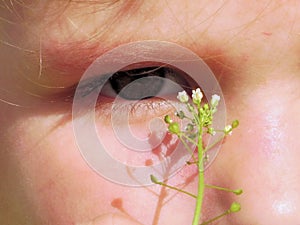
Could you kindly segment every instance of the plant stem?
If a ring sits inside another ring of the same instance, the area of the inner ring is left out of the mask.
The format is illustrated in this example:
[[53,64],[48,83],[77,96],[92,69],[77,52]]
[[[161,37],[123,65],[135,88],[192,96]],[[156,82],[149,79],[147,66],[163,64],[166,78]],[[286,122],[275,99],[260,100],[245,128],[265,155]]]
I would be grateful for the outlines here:
[[224,139],[225,135],[224,135],[221,137],[213,143],[205,148],[204,152],[205,150],[205,152],[209,150],[217,144]]
[[232,192],[234,193],[235,190],[233,190],[226,188],[213,185],[211,185],[205,184],[206,187],[216,189],[221,191]]
[[[198,142],[197,146],[198,148],[198,192],[196,201],[196,205],[194,213],[194,217],[193,220],[192,225],[198,225],[201,217],[202,207],[204,192],[205,185],[204,182],[204,170],[202,160],[203,162],[203,154],[202,135],[202,125],[200,121],[199,125]],[[199,116],[200,118],[200,113]]]
[[185,194],[190,196],[194,198],[197,198],[197,196],[191,193],[181,189],[177,188],[173,186],[171,186],[165,183],[161,182],[156,182],[156,184],[166,187],[170,189],[172,189]]
[[188,140],[190,142],[196,145],[197,145],[197,143],[186,135],[184,134],[181,135]]
[[205,222],[200,224],[201,225],[206,225],[219,219],[223,217],[224,216],[228,215],[228,214],[231,212],[227,211],[218,216]]
[[190,154],[193,160],[196,161],[195,157],[194,156],[193,152],[186,142],[185,142],[181,136],[178,136],[181,141]]

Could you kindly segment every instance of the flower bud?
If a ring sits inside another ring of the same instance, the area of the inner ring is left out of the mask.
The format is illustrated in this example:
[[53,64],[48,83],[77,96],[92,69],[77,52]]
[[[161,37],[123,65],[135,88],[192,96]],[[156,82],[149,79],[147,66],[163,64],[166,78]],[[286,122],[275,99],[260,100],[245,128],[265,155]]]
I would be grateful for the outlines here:
[[220,96],[215,94],[213,96],[212,94],[211,103],[212,108],[215,108],[218,104],[220,100]]
[[180,111],[175,113],[175,115],[181,119],[185,118],[185,115],[183,111],[181,109]]
[[224,132],[227,136],[227,134],[231,135],[232,133],[232,126],[230,125],[226,125],[224,129]]
[[180,132],[180,128],[178,123],[177,122],[173,122],[171,123],[170,123],[168,128],[169,132],[173,133],[174,134],[179,134]]
[[203,97],[203,95],[200,89],[200,88],[195,89],[197,90],[192,90],[192,94],[193,102],[196,104],[200,104]]
[[233,193],[237,195],[241,195],[243,192],[243,190],[241,189],[236,189],[238,190],[234,190]]
[[209,109],[209,108],[208,104],[204,104],[203,108],[205,111]]
[[156,184],[160,183],[159,182],[157,178],[153,175],[151,173],[150,177],[151,181]]
[[188,95],[187,95],[186,91],[180,91],[182,92],[178,92],[177,98],[180,102],[185,103],[187,103],[189,99]]
[[193,131],[194,127],[194,125],[190,123],[188,124],[187,125],[185,129],[188,133],[189,132]]
[[235,202],[233,202],[230,207],[230,209],[229,209],[231,213],[233,213],[237,212],[241,210],[241,205],[239,203]]
[[169,124],[172,123],[172,120],[170,116],[168,115],[167,114],[164,118],[165,123]]
[[237,120],[235,120],[233,121],[231,126],[233,127],[231,128],[237,128],[239,125],[239,121]]
[[214,128],[210,127],[207,129],[207,133],[213,135],[213,136],[216,135],[216,130],[215,132]]

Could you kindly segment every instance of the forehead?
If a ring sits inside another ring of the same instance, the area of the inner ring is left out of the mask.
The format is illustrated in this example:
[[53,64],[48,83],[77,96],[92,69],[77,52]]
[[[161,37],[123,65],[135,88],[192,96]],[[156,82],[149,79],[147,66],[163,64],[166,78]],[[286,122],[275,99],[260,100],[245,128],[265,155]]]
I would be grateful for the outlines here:
[[[19,1],[9,0],[5,0],[0,2],[1,8],[2,20],[14,22],[18,18],[20,23],[31,24],[28,28],[41,25],[50,37],[55,36],[56,39],[82,40],[97,34],[106,32],[110,34],[119,30],[128,35],[135,35],[156,38],[163,36],[166,38],[179,39],[188,35],[197,38],[201,37],[219,39],[221,32],[223,40],[230,39],[244,35],[248,38],[256,35],[258,30],[265,35],[276,35],[276,36],[295,33],[299,35],[300,28],[297,22],[299,18],[300,5],[294,4],[293,1],[259,1],[254,4],[248,1],[230,1],[224,2],[220,1],[168,0],[149,0],[145,1],[123,0],[113,0],[63,1],[57,0],[31,1],[27,0],[24,4]],[[11,15],[14,14],[15,18]]]
[[[67,56],[69,60],[60,60],[79,67],[89,64],[81,58],[72,62],[73,56],[83,53],[91,60],[106,51],[120,44],[132,41],[150,39],[176,42],[199,52],[202,57],[213,54],[218,55],[226,53],[237,55],[250,55],[268,52],[276,55],[278,51],[291,51],[296,52],[300,32],[299,15],[300,6],[295,5],[292,1],[259,1],[254,4],[248,1],[233,1],[223,2],[219,1],[169,0],[150,0],[144,1],[122,0],[64,1],[54,0],[56,1],[44,0],[42,5],[29,4],[21,5],[16,3],[19,1],[2,1],[1,11],[6,11],[7,21],[14,15],[21,14],[19,22],[25,26],[28,31],[27,41],[35,44],[40,42],[34,38],[40,35],[45,55]],[[15,36],[16,42],[24,42],[24,36],[19,36]],[[15,27],[2,21],[8,31]],[[263,60],[258,57],[259,61],[270,60],[269,56]],[[22,41],[17,40],[22,37]]]

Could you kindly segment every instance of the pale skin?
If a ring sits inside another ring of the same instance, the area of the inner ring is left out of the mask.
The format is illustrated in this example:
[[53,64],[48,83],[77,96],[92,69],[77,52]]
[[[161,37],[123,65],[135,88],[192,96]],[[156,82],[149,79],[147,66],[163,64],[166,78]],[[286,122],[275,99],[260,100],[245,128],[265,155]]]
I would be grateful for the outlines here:
[[[299,162],[300,98],[299,52],[300,46],[299,1],[259,1],[254,3],[247,1],[229,1],[225,3],[220,1],[168,1],[161,0],[136,3],[130,6],[122,1],[106,6],[72,3],[63,11],[64,5],[54,1],[49,5],[50,13],[46,14],[41,10],[31,12],[19,6],[13,13],[1,2],[1,36],[1,90],[7,90],[11,94],[3,91],[0,104],[0,178],[0,224],[49,224],[53,225],[80,224],[170,224],[174,225],[191,224],[194,210],[194,198],[163,189],[159,186],[132,188],[113,183],[96,174],[86,163],[81,156],[74,139],[71,121],[67,119],[58,124],[61,118],[70,114],[71,104],[52,103],[26,108],[17,105],[29,105],[31,101],[23,93],[14,98],[9,95],[21,91],[15,87],[20,86],[30,92],[45,96],[52,93],[53,89],[42,89],[21,79],[9,81],[11,77],[28,77],[35,82],[48,86],[69,86],[77,83],[84,70],[92,61],[85,60],[88,53],[92,59],[122,43],[149,39],[175,42],[192,50],[206,61],[218,79],[224,93],[228,112],[228,121],[238,118],[241,126],[227,140],[217,158],[205,175],[208,183],[226,187],[243,188],[244,194],[237,198],[242,206],[241,212],[223,218],[219,224],[255,225],[300,224],[299,214],[300,202],[300,166]],[[220,191],[210,190],[206,194],[203,209],[203,217],[207,219],[224,212],[237,197]],[[101,124],[105,118],[99,118],[98,128],[105,131],[110,148],[118,150],[120,146],[110,133],[109,127]],[[187,167],[169,181],[173,185],[185,183],[184,178],[194,174],[195,170]],[[196,194],[197,184],[193,179],[185,188]],[[166,204],[160,205],[164,190],[168,192]],[[90,48],[83,47],[73,48],[80,42],[87,43]],[[164,115],[167,110],[163,110],[147,117]],[[136,128],[143,127],[143,120],[137,119]],[[125,156],[140,164],[139,157]],[[73,43],[70,47],[62,48],[62,43]],[[35,55],[23,50],[35,50]],[[39,60],[39,56],[45,56],[45,61]],[[16,13],[20,14],[23,19],[17,19]]]

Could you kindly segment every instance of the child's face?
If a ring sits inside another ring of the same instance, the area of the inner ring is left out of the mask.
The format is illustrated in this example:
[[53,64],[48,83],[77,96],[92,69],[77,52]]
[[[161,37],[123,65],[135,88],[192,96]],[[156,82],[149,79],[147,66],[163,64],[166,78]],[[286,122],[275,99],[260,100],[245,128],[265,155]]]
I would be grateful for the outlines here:
[[[72,104],[63,102],[62,98],[51,103],[36,104],[36,98],[42,98],[44,103],[53,95],[62,96],[67,95],[64,88],[48,88],[52,86],[68,87],[77,83],[87,67],[97,57],[120,44],[147,39],[174,42],[190,49],[204,59],[219,80],[226,101],[228,121],[238,118],[241,126],[227,139],[218,156],[206,174],[206,183],[233,188],[243,187],[244,194],[237,198],[231,194],[208,190],[204,205],[203,218],[210,218],[225,211],[235,199],[242,204],[242,211],[222,219],[221,224],[257,225],[300,224],[299,214],[300,200],[300,160],[299,156],[300,142],[300,85],[299,51],[300,41],[300,6],[296,1],[280,2],[258,2],[184,1],[120,1],[112,3],[70,3],[68,7],[59,0],[43,5],[48,11],[30,9],[14,1],[2,1],[1,6],[1,78],[0,96],[3,100],[0,104],[0,178],[0,223],[12,225],[23,224],[46,224],[61,225],[86,223],[104,214],[117,213],[146,225],[155,224],[170,224],[174,225],[191,224],[195,199],[157,186],[134,188],[113,183],[100,176],[89,167],[78,150],[72,129],[71,110]],[[105,143],[116,157],[122,147],[114,136],[110,125],[104,121],[109,119],[99,112],[96,121]],[[170,184],[183,186],[194,194],[197,190],[196,179],[185,180],[195,174],[195,170],[186,168],[169,180]],[[157,104],[159,100],[147,99],[148,112],[155,105],[155,113],[145,117],[161,117],[168,111]],[[133,163],[144,163],[144,159],[124,153],[121,160]],[[144,130],[147,122],[136,114],[136,121],[132,130]],[[26,107],[14,106],[6,102],[15,103]],[[121,224],[134,224],[127,219]],[[110,107],[100,107],[99,110],[104,110]]]

